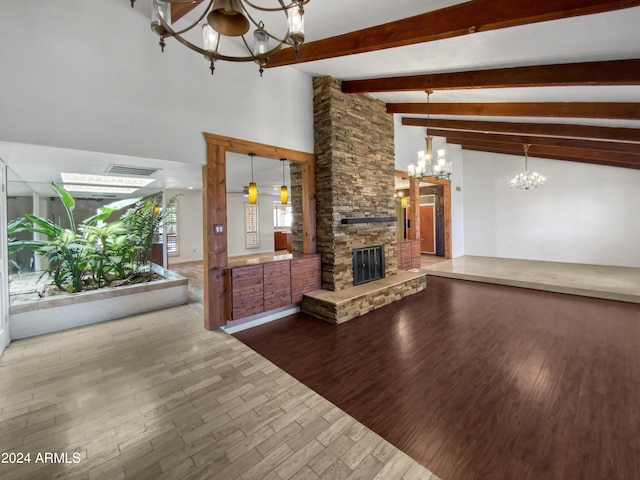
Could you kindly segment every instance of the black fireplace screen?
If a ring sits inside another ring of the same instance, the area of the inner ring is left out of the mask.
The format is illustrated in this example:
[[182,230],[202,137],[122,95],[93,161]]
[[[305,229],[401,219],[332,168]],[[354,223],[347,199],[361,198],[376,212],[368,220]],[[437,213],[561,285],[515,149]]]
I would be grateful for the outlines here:
[[353,269],[354,285],[362,284],[385,277],[384,246],[380,245],[353,249]]

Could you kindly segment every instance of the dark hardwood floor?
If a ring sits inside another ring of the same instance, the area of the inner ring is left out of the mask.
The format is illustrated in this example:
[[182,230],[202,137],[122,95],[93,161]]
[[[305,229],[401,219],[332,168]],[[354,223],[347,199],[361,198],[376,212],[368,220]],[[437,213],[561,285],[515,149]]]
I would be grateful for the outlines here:
[[640,480],[640,305],[448,279],[429,277],[426,291],[336,327],[300,314],[235,334],[237,338],[355,417],[445,480],[573,480]]

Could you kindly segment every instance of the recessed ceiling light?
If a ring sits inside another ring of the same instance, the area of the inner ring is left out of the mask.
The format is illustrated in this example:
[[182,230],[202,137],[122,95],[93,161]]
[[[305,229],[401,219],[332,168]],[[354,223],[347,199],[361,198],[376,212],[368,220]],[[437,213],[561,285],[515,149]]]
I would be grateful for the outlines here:
[[195,188],[193,186],[189,186],[188,188],[189,190],[193,190]]
[[88,185],[84,185],[64,184],[63,186],[67,191],[72,192],[97,193],[115,193],[130,194],[139,189],[135,187],[120,187],[110,186]]
[[126,177],[106,175],[80,174],[76,173],[60,173],[63,182],[68,183],[74,183],[98,185],[125,186],[141,188],[146,186],[155,181],[155,179],[144,178]]

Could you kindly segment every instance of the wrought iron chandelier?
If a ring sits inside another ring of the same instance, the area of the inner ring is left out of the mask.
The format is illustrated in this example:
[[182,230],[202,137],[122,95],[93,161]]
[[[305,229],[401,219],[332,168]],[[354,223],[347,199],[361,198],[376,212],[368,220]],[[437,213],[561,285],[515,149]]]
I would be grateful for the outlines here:
[[535,172],[528,172],[528,150],[531,144],[524,144],[525,162],[525,170],[514,177],[511,181],[511,189],[528,190],[540,188],[544,185],[547,178]]
[[[177,30],[172,27],[171,12],[172,5],[193,4],[197,0],[152,0],[152,15],[151,28],[160,38],[160,45],[163,52],[166,44],[164,38],[173,37],[183,45],[204,56],[210,63],[210,70],[213,75],[216,61],[244,62],[254,62],[258,64],[261,77],[270,55],[287,45],[293,46],[297,57],[299,51],[299,47],[304,41],[304,6],[311,0],[291,0],[288,4],[283,0],[272,0],[277,6],[265,7],[248,0],[210,0],[203,2],[204,8],[200,6],[195,7],[199,13],[194,21]],[[259,14],[274,14],[282,11],[286,20],[282,22],[281,31],[286,25],[286,32],[278,36],[267,30],[263,21],[255,18]],[[237,55],[230,54],[234,47],[229,40],[221,37],[240,37],[242,41],[242,54]],[[197,27],[201,28],[202,46],[196,45],[193,32],[197,31]],[[252,26],[254,27],[252,45],[246,37]],[[136,0],[130,0],[132,8]]]
[[425,142],[426,140],[426,149],[417,152],[417,164],[412,164],[408,165],[408,174],[410,178],[421,180],[423,177],[430,176],[442,179],[449,179],[452,173],[452,162],[446,160],[445,155],[445,150],[443,149],[437,151],[438,156],[434,163],[432,143],[433,137],[429,135],[430,113],[430,95],[434,92],[431,90],[427,90],[427,124]]

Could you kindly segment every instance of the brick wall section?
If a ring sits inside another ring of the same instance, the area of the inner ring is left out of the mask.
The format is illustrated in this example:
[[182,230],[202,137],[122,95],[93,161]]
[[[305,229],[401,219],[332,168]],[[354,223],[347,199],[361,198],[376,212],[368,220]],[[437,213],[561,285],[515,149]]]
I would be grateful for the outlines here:
[[392,115],[387,113],[384,103],[366,95],[346,95],[341,92],[340,82],[329,77],[316,77],[314,81],[314,119],[316,170],[317,250],[322,256],[322,289],[337,291],[353,286],[352,263],[352,249],[374,245],[385,245],[385,270],[387,276],[397,273],[397,263],[395,241],[395,223],[370,223],[350,225],[341,224],[342,217],[395,216],[394,189],[394,125]]

